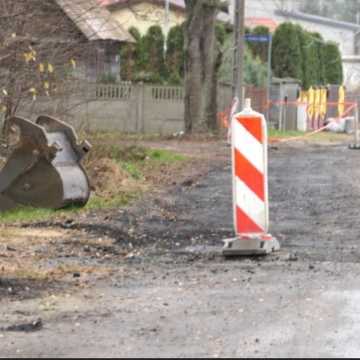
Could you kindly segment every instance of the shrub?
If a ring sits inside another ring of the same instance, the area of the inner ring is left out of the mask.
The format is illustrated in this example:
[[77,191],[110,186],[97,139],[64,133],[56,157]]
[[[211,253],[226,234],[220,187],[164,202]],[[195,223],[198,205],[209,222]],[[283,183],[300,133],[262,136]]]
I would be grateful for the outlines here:
[[154,77],[165,78],[166,74],[166,71],[164,55],[164,42],[165,40],[164,35],[160,26],[154,25],[149,28],[146,34],[143,38],[142,43],[143,41],[144,60],[145,58],[144,70],[149,73],[154,74]]
[[[255,58],[259,58],[265,64],[268,60],[268,43],[256,42],[251,42],[248,44],[252,53]],[[270,31],[268,27],[262,26],[256,26],[251,33],[253,35],[265,35],[269,36],[270,35]]]
[[121,62],[120,71],[121,79],[127,81],[131,81],[133,78],[135,74],[136,70],[136,44],[132,44],[128,43],[128,44],[123,45],[120,50],[120,56]]
[[272,67],[275,76],[282,78],[289,77],[302,80],[303,73],[302,64],[302,58],[299,35],[296,26],[287,22],[280,25],[277,29],[274,35],[272,52],[273,56]]
[[185,61],[184,42],[184,35],[182,26],[173,26],[169,32],[167,39],[166,67],[168,79],[168,82],[172,84],[177,84],[181,83],[184,76],[184,65]]
[[324,45],[323,50],[324,76],[325,84],[342,84],[343,80],[343,71],[341,55],[339,48],[337,44],[333,42],[328,42]]
[[122,80],[131,81],[135,78],[137,73],[143,68],[146,61],[143,48],[143,40],[141,35],[137,28],[131,27],[128,32],[134,37],[135,43],[127,43],[121,46],[120,53],[121,64],[120,71]]
[[310,73],[311,85],[323,85],[325,80],[324,76],[323,49],[324,43],[322,36],[318,33],[310,32],[309,35],[311,43],[310,42],[309,50],[308,59],[306,59],[308,63],[308,68]]
[[[244,61],[244,79],[245,83],[249,85],[260,86],[265,86],[267,77],[267,69],[266,65],[261,62],[259,58],[255,58],[247,45],[245,48]],[[222,64],[219,71],[219,81],[230,84],[233,82],[233,71],[234,57],[233,40],[233,36],[234,35],[230,34],[225,41],[224,47]]]

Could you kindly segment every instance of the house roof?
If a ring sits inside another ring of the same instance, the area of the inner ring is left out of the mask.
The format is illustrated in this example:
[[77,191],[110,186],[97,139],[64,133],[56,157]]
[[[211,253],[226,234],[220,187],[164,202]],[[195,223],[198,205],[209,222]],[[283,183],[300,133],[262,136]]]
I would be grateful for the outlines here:
[[300,20],[329,26],[334,28],[338,28],[345,29],[356,32],[360,30],[360,26],[354,23],[340,21],[316,15],[307,14],[302,12],[295,11],[279,10],[275,10],[275,14],[288,18],[292,18]]
[[[143,0],[98,0],[99,3],[104,6],[119,5],[128,5],[132,4],[136,2],[145,1]],[[185,4],[184,0],[169,0],[170,7],[171,6],[176,7],[180,9],[184,9],[185,8]],[[164,4],[166,0],[147,0],[150,1],[155,2],[160,4]]]
[[[98,3],[105,7],[125,6],[132,5],[137,2],[142,2],[146,1],[156,3],[163,6],[165,5],[165,0],[98,0]],[[183,0],[169,0],[169,3],[171,7],[184,11],[185,9],[185,1]],[[230,22],[230,15],[224,12],[220,12],[218,16],[218,20],[222,21],[227,23]]]
[[134,42],[133,38],[127,30],[123,29],[119,23],[111,18],[111,13],[106,8],[99,5],[97,0],[55,0],[56,2],[86,37],[89,41],[96,40],[110,40],[122,42]]
[[274,32],[276,29],[278,25],[278,23],[274,20],[270,18],[260,17],[247,17],[245,20],[245,25],[250,28],[254,28],[258,26],[264,26],[268,27],[271,32]]

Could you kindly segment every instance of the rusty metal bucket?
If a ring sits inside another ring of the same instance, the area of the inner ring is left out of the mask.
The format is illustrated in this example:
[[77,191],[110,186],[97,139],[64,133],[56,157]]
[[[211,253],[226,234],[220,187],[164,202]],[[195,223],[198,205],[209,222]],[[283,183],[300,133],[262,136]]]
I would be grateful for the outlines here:
[[40,116],[35,123],[20,117],[14,117],[9,120],[10,131],[18,133],[18,140],[0,173],[0,211],[7,211],[19,205],[57,209],[69,206],[84,206],[88,201],[90,194],[90,187],[88,178],[84,169],[80,163],[81,160],[91,147],[87,140],[78,145],[76,133],[73,128],[62,121],[46,116]]

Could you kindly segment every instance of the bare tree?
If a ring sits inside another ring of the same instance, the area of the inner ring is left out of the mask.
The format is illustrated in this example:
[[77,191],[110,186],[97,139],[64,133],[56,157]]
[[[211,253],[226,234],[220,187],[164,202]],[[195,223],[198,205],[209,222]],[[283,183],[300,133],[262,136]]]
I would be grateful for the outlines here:
[[220,50],[217,46],[215,31],[216,18],[222,4],[221,0],[185,0],[187,19],[185,23],[185,55],[186,59],[185,64],[185,124],[187,133],[203,131],[216,128],[217,100],[217,71],[219,66],[218,59],[218,55]]
[[3,130],[3,135],[7,135],[8,127],[8,119],[15,114],[23,104],[35,104],[39,97],[48,98],[63,96],[65,83],[70,80],[79,56],[84,56],[87,43],[85,38],[70,19],[64,13],[53,0],[0,0],[0,110],[6,115]]

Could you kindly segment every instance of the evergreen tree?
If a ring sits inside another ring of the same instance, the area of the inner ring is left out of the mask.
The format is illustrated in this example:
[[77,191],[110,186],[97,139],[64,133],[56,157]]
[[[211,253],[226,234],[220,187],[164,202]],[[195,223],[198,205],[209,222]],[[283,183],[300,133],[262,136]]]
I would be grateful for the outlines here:
[[[331,42],[326,43],[320,33],[306,31],[300,25],[296,25],[289,23],[283,23],[276,31],[273,38],[273,59],[272,64],[274,76],[281,77],[291,77],[301,80],[303,88],[307,89],[311,86],[316,86],[328,84],[341,84],[343,80],[343,73],[341,55],[337,44]],[[252,53],[256,53],[253,46],[251,46]],[[246,68],[249,74],[249,67]]]
[[127,81],[131,81],[134,77],[137,70],[136,67],[135,54],[136,44],[126,43],[121,47],[120,52],[120,60],[121,58],[120,70],[121,80]]
[[218,42],[219,45],[222,46],[224,45],[227,35],[226,29],[224,24],[220,22],[217,22],[215,26],[215,32],[216,38]]
[[319,38],[318,34],[311,33],[303,30],[302,37],[302,46],[303,68],[303,74],[302,83],[304,88],[307,89],[311,86],[324,84],[324,76],[322,60],[323,57],[322,52],[322,39]]
[[301,79],[303,88],[307,89],[311,86],[312,82],[311,76],[309,72],[308,64],[308,60],[309,46],[311,40],[309,34],[299,25],[295,25],[298,36],[300,48],[301,56],[301,61],[302,75]]
[[323,52],[324,71],[325,83],[328,84],[342,84],[343,80],[343,71],[341,55],[339,48],[337,44],[333,42],[328,42],[324,45]]
[[[249,47],[255,57],[259,57],[262,62],[265,63],[268,61],[268,43],[256,42],[249,42]],[[264,35],[268,36],[270,35],[270,31],[268,27],[264,26],[258,26],[256,27],[255,27],[251,33],[251,34],[256,35]]]
[[166,66],[167,71],[168,81],[173,84],[178,84],[182,82],[184,75],[185,54],[184,51],[184,36],[183,27],[178,25],[171,28],[168,35],[167,40]]
[[132,26],[133,27],[130,27],[128,31],[129,31],[129,32],[132,36],[136,42],[140,42],[142,37],[141,36],[140,32],[136,27]]
[[274,76],[280,77],[282,78],[289,77],[302,80],[303,75],[302,62],[302,58],[299,35],[296,26],[287,22],[280,25],[275,32],[273,39],[273,46],[272,50],[273,58],[272,64]]
[[120,50],[121,71],[121,80],[131,81],[135,80],[141,72],[145,71],[145,66],[147,59],[144,49],[143,42],[143,38],[137,28],[131,27],[129,30],[129,32],[135,40],[135,43],[127,43],[123,45]]
[[247,85],[253,85],[259,87],[265,86],[267,79],[267,68],[261,61],[258,57],[254,58],[251,50],[247,47],[246,48],[244,58],[244,70],[245,68],[244,80]]
[[166,74],[165,60],[164,53],[164,43],[165,39],[164,35],[160,26],[154,25],[149,28],[146,34],[143,38],[142,43],[142,51],[144,51],[144,70],[146,74],[146,78],[154,82],[161,82],[165,78]]
[[129,27],[129,33],[132,35],[136,42],[134,52],[133,54],[135,62],[135,66],[136,72],[144,71],[145,65],[147,60],[144,48],[144,40],[139,30],[135,27],[131,27],[130,29]]
[[316,85],[322,85],[325,83],[324,62],[324,56],[323,51],[324,45],[325,43],[323,38],[320,33],[315,32],[311,32],[310,35],[313,41],[312,45],[314,48],[314,53],[313,55],[317,58],[315,70],[316,68],[316,74],[317,74],[315,78],[316,80]]

